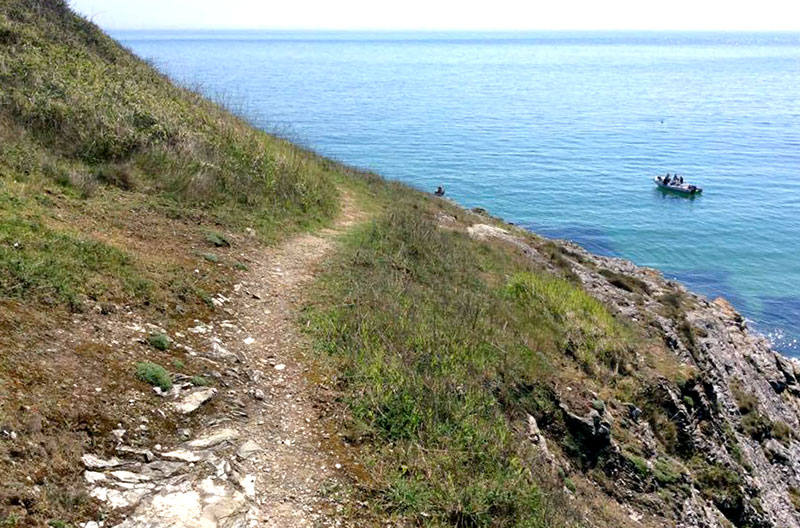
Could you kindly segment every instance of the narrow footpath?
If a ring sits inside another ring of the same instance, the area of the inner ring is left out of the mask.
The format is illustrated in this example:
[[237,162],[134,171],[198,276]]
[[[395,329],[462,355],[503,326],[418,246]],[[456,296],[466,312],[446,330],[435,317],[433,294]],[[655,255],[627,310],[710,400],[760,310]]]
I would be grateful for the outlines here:
[[[213,299],[225,320],[197,322],[185,331],[201,338],[219,366],[225,369],[222,386],[184,390],[179,385],[172,404],[190,414],[203,405],[212,405],[200,431],[186,431],[183,442],[175,446],[125,451],[110,460],[84,454],[85,475],[91,495],[111,507],[133,509],[118,528],[153,528],[158,527],[227,528],[253,526],[276,528],[338,526],[334,489],[339,489],[344,461],[331,449],[319,420],[307,374],[309,345],[297,328],[298,310],[303,305],[305,292],[335,248],[337,236],[366,218],[351,196],[343,195],[343,211],[332,227],[313,234],[301,234],[259,256],[250,255],[250,268],[246,278],[234,286],[232,291]],[[84,528],[97,528],[103,525],[93,521],[83,524]]]

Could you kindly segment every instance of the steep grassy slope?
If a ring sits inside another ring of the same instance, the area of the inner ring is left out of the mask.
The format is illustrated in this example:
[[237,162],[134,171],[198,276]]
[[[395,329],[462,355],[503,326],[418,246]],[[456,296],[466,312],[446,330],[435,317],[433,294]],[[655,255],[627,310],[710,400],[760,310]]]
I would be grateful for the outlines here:
[[[194,93],[174,85],[85,20],[73,14],[62,0],[0,0],[0,431],[0,526],[43,525],[52,520],[77,520],[95,508],[83,489],[79,458],[87,446],[104,446],[113,428],[137,429],[136,418],[156,411],[153,402],[125,399],[150,388],[136,377],[136,362],[152,361],[189,376],[202,373],[203,363],[144,343],[95,343],[93,319],[146,321],[167,329],[213,311],[212,297],[246,268],[246,251],[328,221],[339,209],[335,180],[342,177],[338,166],[264,133]],[[148,433],[150,441],[175,430],[175,425],[157,415]]]
[[165,215],[193,217],[227,226],[254,228],[263,239],[275,238],[293,226],[308,225],[331,216],[337,205],[324,161],[257,130],[195,94],[175,86],[142,61],[127,52],[92,25],[73,14],[59,0],[27,2],[4,0],[0,5],[0,168],[2,172],[2,223],[0,233],[2,240],[18,243],[13,252],[4,248],[0,261],[4,274],[0,294],[16,297],[36,296],[75,303],[77,294],[100,294],[85,285],[90,276],[115,277],[110,281],[116,293],[141,294],[145,285],[133,279],[132,264],[122,255],[95,244],[93,248],[82,248],[80,235],[38,220],[56,198],[74,204],[84,199],[88,210],[96,203],[114,204],[124,190],[126,199]]

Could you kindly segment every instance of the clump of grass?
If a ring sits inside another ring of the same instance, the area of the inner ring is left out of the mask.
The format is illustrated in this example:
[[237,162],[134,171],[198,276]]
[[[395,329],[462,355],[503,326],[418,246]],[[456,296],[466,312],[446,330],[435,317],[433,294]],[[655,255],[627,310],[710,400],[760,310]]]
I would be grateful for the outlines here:
[[564,274],[564,277],[574,283],[579,284],[580,280],[573,270],[572,265],[566,256],[570,253],[557,243],[550,240],[546,240],[541,244],[540,249],[545,256],[547,256],[551,263]]
[[0,528],[16,528],[19,524],[19,518],[14,514],[10,514],[1,518],[0,519]]
[[771,437],[776,439],[782,443],[787,445],[795,436],[794,432],[790,426],[782,421],[776,421],[772,423],[771,431],[770,433]]
[[205,234],[205,239],[207,242],[215,247],[230,247],[231,245],[229,239],[223,234],[219,232],[215,231],[207,231]]
[[668,458],[658,458],[653,465],[653,474],[657,482],[661,485],[666,487],[671,486],[679,482],[681,477],[682,469],[680,465]]
[[742,416],[741,423],[743,431],[755,440],[760,441],[770,438],[774,429],[780,434],[783,434],[784,428],[778,426],[777,430],[771,420],[760,412],[758,398],[752,393],[746,392],[740,383],[738,382],[732,384],[731,389]]
[[529,272],[512,276],[507,287],[507,295],[523,304],[540,310],[541,324],[558,331],[553,333],[560,336],[564,350],[575,358],[587,370],[592,371],[598,361],[615,370],[623,364],[627,351],[627,336],[624,330],[601,303],[567,281],[546,274]]
[[599,272],[614,286],[625,291],[632,293],[648,294],[650,293],[650,289],[646,282],[636,277],[615,272],[607,269],[604,269]]
[[173,358],[172,363],[173,368],[177,370],[181,370],[185,368],[185,363],[182,361],[178,359],[174,359]]
[[212,385],[212,381],[208,378],[202,376],[196,375],[198,376],[193,376],[190,381],[193,385],[198,386],[208,386]]
[[162,333],[153,333],[148,336],[147,341],[150,345],[159,350],[163,351],[167,350],[171,346],[171,342],[169,338],[166,334]]
[[168,372],[160,365],[150,362],[140,362],[136,364],[136,377],[140,380],[154,386],[159,387],[164,391],[169,391],[172,387],[172,381]]
[[215,254],[211,253],[202,253],[200,256],[205,260],[212,263],[218,263],[220,260],[219,256]]
[[249,267],[244,263],[238,261],[234,263],[234,268],[239,271],[249,271]]
[[746,509],[747,499],[742,488],[742,481],[740,477],[733,469],[717,464],[704,466],[696,475],[696,479],[703,496],[714,503],[725,516],[736,525],[740,525]]
[[633,469],[636,474],[641,478],[647,478],[650,474],[650,470],[645,459],[637,455],[627,451],[622,451],[622,455],[625,460],[627,460],[630,465]]

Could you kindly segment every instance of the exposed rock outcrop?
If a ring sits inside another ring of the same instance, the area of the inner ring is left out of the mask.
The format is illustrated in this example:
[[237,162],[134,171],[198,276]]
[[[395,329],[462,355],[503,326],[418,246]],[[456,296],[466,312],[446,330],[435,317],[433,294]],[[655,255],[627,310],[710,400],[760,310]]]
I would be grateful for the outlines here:
[[[733,526],[800,528],[800,514],[795,506],[800,503],[800,364],[773,350],[765,338],[748,330],[746,319],[723,299],[708,300],[667,279],[657,270],[639,267],[626,260],[593,255],[575,243],[555,241],[559,249],[558,264],[581,283],[585,290],[627,319],[650,332],[653,338],[661,339],[673,356],[670,363],[693,374],[686,379],[660,379],[650,385],[645,396],[666,418],[661,430],[653,431],[637,404],[628,403],[623,413],[640,439],[644,457],[626,455],[618,450],[608,417],[593,411],[588,418],[559,404],[572,441],[578,442],[583,455],[596,457],[605,451],[605,470],[614,476],[622,489],[614,490],[621,502],[643,510],[641,496],[651,487],[636,475],[637,470],[656,475],[656,481],[673,482],[683,499],[675,502],[674,518],[679,526],[705,528]],[[527,233],[517,228],[504,229],[479,222],[467,228],[468,235],[479,240],[500,240],[520,248],[537,263],[549,260]],[[659,467],[655,436],[671,433],[671,452],[689,468],[681,477]]]

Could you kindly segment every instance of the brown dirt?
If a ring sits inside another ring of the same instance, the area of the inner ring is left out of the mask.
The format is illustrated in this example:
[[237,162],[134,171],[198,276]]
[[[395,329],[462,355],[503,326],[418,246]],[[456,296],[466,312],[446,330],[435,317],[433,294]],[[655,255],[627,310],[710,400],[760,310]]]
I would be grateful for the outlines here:
[[317,393],[308,376],[310,369],[309,346],[297,329],[298,310],[304,302],[304,290],[313,280],[334,248],[335,237],[364,218],[351,197],[345,195],[343,213],[334,226],[319,233],[298,236],[253,262],[250,272],[229,306],[234,314],[230,321],[240,329],[239,335],[254,338],[252,344],[246,346],[241,338],[235,348],[246,358],[242,367],[262,369],[266,374],[262,387],[267,397],[248,406],[249,420],[237,425],[241,438],[254,440],[264,449],[263,453],[246,462],[242,471],[255,475],[260,525],[270,527],[334,526],[339,524],[331,509],[335,504],[321,493],[339,485],[349,470],[357,470],[350,454],[336,436],[324,431],[316,399]]
[[[5,478],[0,490],[0,525],[45,526],[53,520],[74,523],[106,517],[106,526],[113,526],[132,510],[113,510],[89,496],[82,475],[81,454],[119,455],[112,429],[126,429],[122,444],[151,449],[160,444],[164,451],[180,443],[179,430],[189,427],[194,437],[223,423],[263,446],[264,452],[244,462],[246,472],[256,475],[258,512],[264,526],[309,526],[333,520],[333,509],[342,505],[330,495],[346,482],[345,471],[354,466],[336,434],[323,431],[317,394],[309,380],[309,347],[296,329],[297,311],[303,302],[304,288],[312,281],[335,245],[335,237],[364,218],[349,195],[344,195],[343,212],[332,227],[313,234],[300,234],[273,248],[266,248],[251,236],[226,232],[234,243],[232,248],[208,248],[203,226],[188,218],[169,218],[162,212],[146,207],[110,207],[81,212],[60,206],[52,222],[66,223],[86,234],[102,227],[104,241],[122,245],[158,277],[169,267],[171,279],[184,274],[187,282],[198,284],[219,302],[213,310],[198,301],[184,301],[172,291],[148,306],[88,301],[83,313],[69,313],[66,309],[5,301],[0,306],[0,470]],[[135,363],[148,360],[163,365],[179,380],[201,374],[220,390],[216,398],[188,417],[178,414],[146,384],[134,378]],[[174,343],[168,351],[158,351],[145,342],[149,332],[164,330]],[[235,359],[211,355],[211,337],[219,339]],[[220,254],[222,262],[216,265],[197,257],[201,250]],[[199,323],[215,327],[214,336],[188,332]],[[235,270],[234,261],[247,263],[249,271]],[[252,397],[257,388],[264,392],[263,401]]]

